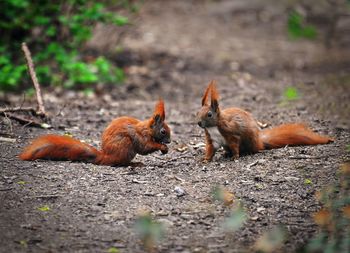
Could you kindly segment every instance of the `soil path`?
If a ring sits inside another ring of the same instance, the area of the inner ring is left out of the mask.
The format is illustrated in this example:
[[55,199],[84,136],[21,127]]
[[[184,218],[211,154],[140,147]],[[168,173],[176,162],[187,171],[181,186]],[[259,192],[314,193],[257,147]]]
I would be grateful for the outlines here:
[[[2,135],[16,139],[14,143],[0,141],[0,252],[105,252],[113,246],[124,252],[143,252],[134,228],[136,216],[143,210],[149,210],[155,218],[166,226],[165,237],[158,246],[160,252],[250,252],[255,241],[262,233],[278,225],[285,226],[288,236],[280,252],[294,252],[318,231],[310,215],[321,207],[315,198],[315,193],[337,179],[336,173],[340,164],[350,158],[346,148],[349,143],[350,59],[348,49],[337,47],[326,51],[321,41],[289,41],[285,31],[285,13],[282,5],[269,8],[257,1],[247,5],[242,1],[146,1],[135,24],[122,40],[123,53],[109,53],[110,57],[124,66],[129,74],[125,84],[89,98],[78,93],[65,92],[63,97],[46,93],[45,100],[52,117],[53,130],[45,130],[22,126],[1,117],[0,130]],[[41,134],[71,132],[75,137],[99,147],[100,134],[108,123],[117,116],[128,115],[143,119],[152,113],[155,100],[162,96],[166,102],[167,120],[172,130],[172,141],[169,154],[163,156],[159,153],[136,158],[134,162],[142,162],[145,166],[117,168],[81,163],[41,161],[23,162],[18,160],[17,155],[30,139]],[[290,147],[242,157],[234,161],[226,160],[219,151],[212,163],[202,164],[204,134],[195,122],[195,115],[200,107],[200,100],[207,83],[216,78],[221,96],[221,107],[236,106],[250,111],[261,121],[273,126],[285,122],[305,122],[317,131],[335,137],[335,143],[309,147]],[[248,216],[242,228],[234,233],[225,232],[221,225],[230,210],[219,202],[212,200],[212,189],[217,185],[223,186],[240,200]],[[107,41],[106,34],[114,34],[109,28],[100,27],[90,45],[94,48],[113,51],[115,47],[113,35]],[[288,102],[282,95],[289,86],[297,87],[299,99]],[[180,187],[187,193],[183,196],[178,196],[174,187]],[[22,100],[14,96],[14,103]],[[49,207],[47,211],[38,208]]]

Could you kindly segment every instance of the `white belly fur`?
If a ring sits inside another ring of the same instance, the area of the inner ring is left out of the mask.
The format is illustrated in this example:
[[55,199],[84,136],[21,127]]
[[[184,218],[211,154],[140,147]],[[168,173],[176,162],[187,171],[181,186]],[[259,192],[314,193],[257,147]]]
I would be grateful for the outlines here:
[[207,132],[208,131],[214,147],[215,149],[219,149],[220,147],[224,146],[225,142],[225,140],[219,131],[217,127],[210,127],[212,128],[207,128]]

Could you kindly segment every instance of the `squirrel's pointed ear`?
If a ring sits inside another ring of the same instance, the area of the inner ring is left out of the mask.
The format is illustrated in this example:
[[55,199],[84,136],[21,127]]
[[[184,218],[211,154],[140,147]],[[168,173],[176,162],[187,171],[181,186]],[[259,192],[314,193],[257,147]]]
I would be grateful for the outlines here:
[[164,102],[163,100],[159,100],[156,105],[155,108],[154,114],[153,115],[155,122],[164,121],[165,119],[165,115]]
[[210,88],[211,93],[210,91],[211,97],[211,106],[214,111],[217,111],[218,107],[219,107],[218,102],[219,96],[216,86],[216,81],[215,80],[211,81],[211,82],[209,86]]
[[211,88],[211,86],[210,86],[212,82],[210,83],[209,84],[202,98],[202,106],[207,105],[208,105],[208,99]]

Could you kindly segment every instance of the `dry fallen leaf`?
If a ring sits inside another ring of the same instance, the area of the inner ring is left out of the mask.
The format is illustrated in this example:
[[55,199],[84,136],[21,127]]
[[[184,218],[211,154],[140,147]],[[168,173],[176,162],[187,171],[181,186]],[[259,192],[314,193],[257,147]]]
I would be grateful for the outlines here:
[[313,218],[316,224],[320,226],[324,226],[329,224],[331,220],[331,216],[330,212],[326,209],[321,209],[321,210],[315,213],[314,212]]
[[228,206],[232,204],[233,204],[235,198],[234,194],[230,192],[225,189],[224,188],[223,195],[223,200],[225,205]]
[[350,219],[350,205],[345,206],[343,209],[342,208],[345,217],[349,219]]
[[234,194],[223,187],[218,186],[214,188],[213,193],[213,197],[218,200],[223,202],[226,206],[232,205],[234,202],[235,198]]
[[194,149],[199,149],[197,148],[205,147],[205,143],[201,142],[198,143],[192,146]]
[[340,172],[345,175],[350,175],[350,163],[349,162],[342,164],[340,167]]
[[188,146],[186,145],[182,145],[176,148],[177,151],[183,153],[181,152],[185,152],[188,148]]
[[264,233],[256,242],[254,246],[254,247],[257,251],[268,252],[273,252],[280,247],[281,247],[286,238],[286,232],[284,228],[279,226],[278,226]]

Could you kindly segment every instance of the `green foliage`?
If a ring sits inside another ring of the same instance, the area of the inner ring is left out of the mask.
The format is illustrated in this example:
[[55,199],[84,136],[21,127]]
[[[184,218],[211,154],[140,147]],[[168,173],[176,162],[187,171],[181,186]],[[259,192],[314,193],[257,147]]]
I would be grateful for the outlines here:
[[28,249],[28,241],[26,240],[20,240],[19,243],[22,247],[26,249],[27,247]]
[[295,100],[299,98],[299,94],[297,89],[294,87],[287,87],[283,93],[283,96],[285,100],[290,101]]
[[38,210],[44,212],[50,211],[50,207],[46,205],[39,207]]
[[111,247],[106,251],[109,253],[119,253],[120,252],[118,248],[112,247]]
[[145,213],[138,216],[135,223],[135,228],[142,242],[144,247],[147,251],[152,252],[154,247],[156,246],[158,242],[162,239],[165,233],[165,231],[164,227],[161,223],[154,220],[149,213]]
[[287,236],[286,230],[284,227],[278,226],[266,232],[256,241],[255,245],[255,249],[260,252],[276,252],[277,249],[282,246]]
[[20,46],[22,42],[27,42],[32,53],[40,83],[44,84],[63,85],[68,88],[79,86],[83,86],[99,83],[118,83],[123,81],[124,73],[121,69],[114,66],[109,60],[102,56],[95,59],[85,59],[81,56],[83,45],[92,35],[92,30],[95,24],[99,22],[112,24],[120,26],[130,23],[127,18],[105,10],[112,4],[124,4],[129,1],[107,1],[99,2],[88,0],[48,1],[12,0],[0,1],[0,9],[4,10],[0,18],[0,28],[2,32],[0,39],[0,90],[9,90],[17,88],[25,82],[26,67]]
[[236,200],[234,194],[223,187],[218,185],[215,185],[212,190],[211,193],[213,200],[218,201],[222,204],[230,209],[230,213],[229,214],[224,220],[221,226],[225,229],[223,230],[230,232],[234,232],[240,229],[243,225],[247,218],[247,215],[240,202]]
[[305,179],[304,182],[305,185],[311,185],[312,183],[313,182],[309,179]]
[[288,33],[291,38],[295,39],[302,38],[311,39],[315,39],[317,36],[317,32],[315,27],[310,25],[306,25],[305,22],[305,18],[299,13],[295,11],[293,11],[289,14],[288,19]]
[[234,232],[240,229],[243,225],[247,218],[247,216],[244,210],[241,206],[238,207],[233,209],[230,214],[224,221],[223,226],[226,231]]
[[314,222],[319,225],[320,231],[308,244],[306,248],[307,252],[323,252],[327,253],[350,252],[350,177],[350,163],[346,163],[340,166],[339,181],[325,189],[317,195],[318,200],[322,203],[323,207],[321,210],[314,214]]

